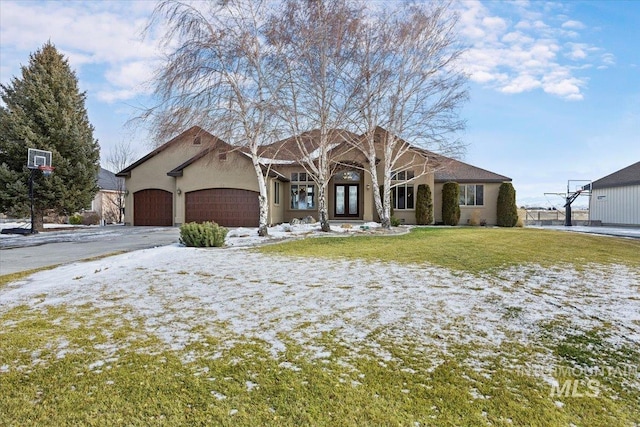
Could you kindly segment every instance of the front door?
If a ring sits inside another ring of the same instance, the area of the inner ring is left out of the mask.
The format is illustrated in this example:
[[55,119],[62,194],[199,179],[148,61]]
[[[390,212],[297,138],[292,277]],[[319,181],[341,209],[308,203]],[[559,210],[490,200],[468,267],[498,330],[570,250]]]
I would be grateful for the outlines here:
[[335,217],[358,217],[359,213],[358,210],[359,202],[358,198],[359,188],[359,184],[335,184]]

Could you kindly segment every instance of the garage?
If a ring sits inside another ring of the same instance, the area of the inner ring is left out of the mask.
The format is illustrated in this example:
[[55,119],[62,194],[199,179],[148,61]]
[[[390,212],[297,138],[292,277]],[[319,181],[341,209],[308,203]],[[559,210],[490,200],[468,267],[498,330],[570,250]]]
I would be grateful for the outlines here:
[[163,190],[155,189],[146,189],[134,193],[134,226],[173,226],[173,201],[172,193]]
[[219,188],[200,190],[186,193],[186,222],[198,222],[213,221],[225,227],[257,227],[259,223],[259,201],[257,192],[238,189]]

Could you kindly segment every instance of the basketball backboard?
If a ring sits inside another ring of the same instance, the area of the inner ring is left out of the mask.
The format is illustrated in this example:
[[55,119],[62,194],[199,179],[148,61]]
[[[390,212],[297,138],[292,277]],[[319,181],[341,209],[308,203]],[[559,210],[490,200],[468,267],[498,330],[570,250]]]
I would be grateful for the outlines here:
[[37,169],[43,166],[48,167],[52,166],[52,152],[38,149],[28,148],[28,156],[27,167],[30,169]]

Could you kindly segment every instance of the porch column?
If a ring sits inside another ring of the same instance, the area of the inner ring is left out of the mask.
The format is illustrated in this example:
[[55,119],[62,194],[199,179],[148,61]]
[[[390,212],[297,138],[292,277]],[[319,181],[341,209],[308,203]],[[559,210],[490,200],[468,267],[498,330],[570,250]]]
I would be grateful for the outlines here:
[[369,174],[363,172],[362,174],[363,178],[362,183],[363,187],[362,192],[363,190],[363,221],[368,222],[373,222],[375,207],[372,187],[371,178]]

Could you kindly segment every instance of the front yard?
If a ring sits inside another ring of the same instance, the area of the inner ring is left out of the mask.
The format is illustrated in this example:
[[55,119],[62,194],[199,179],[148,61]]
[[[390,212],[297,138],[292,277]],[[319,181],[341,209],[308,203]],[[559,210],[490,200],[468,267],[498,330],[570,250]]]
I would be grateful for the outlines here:
[[59,267],[0,286],[0,425],[358,425],[425,425],[630,426],[640,424],[640,256],[640,241],[527,229],[423,228],[402,236],[312,238],[256,248],[198,249],[169,246]]

